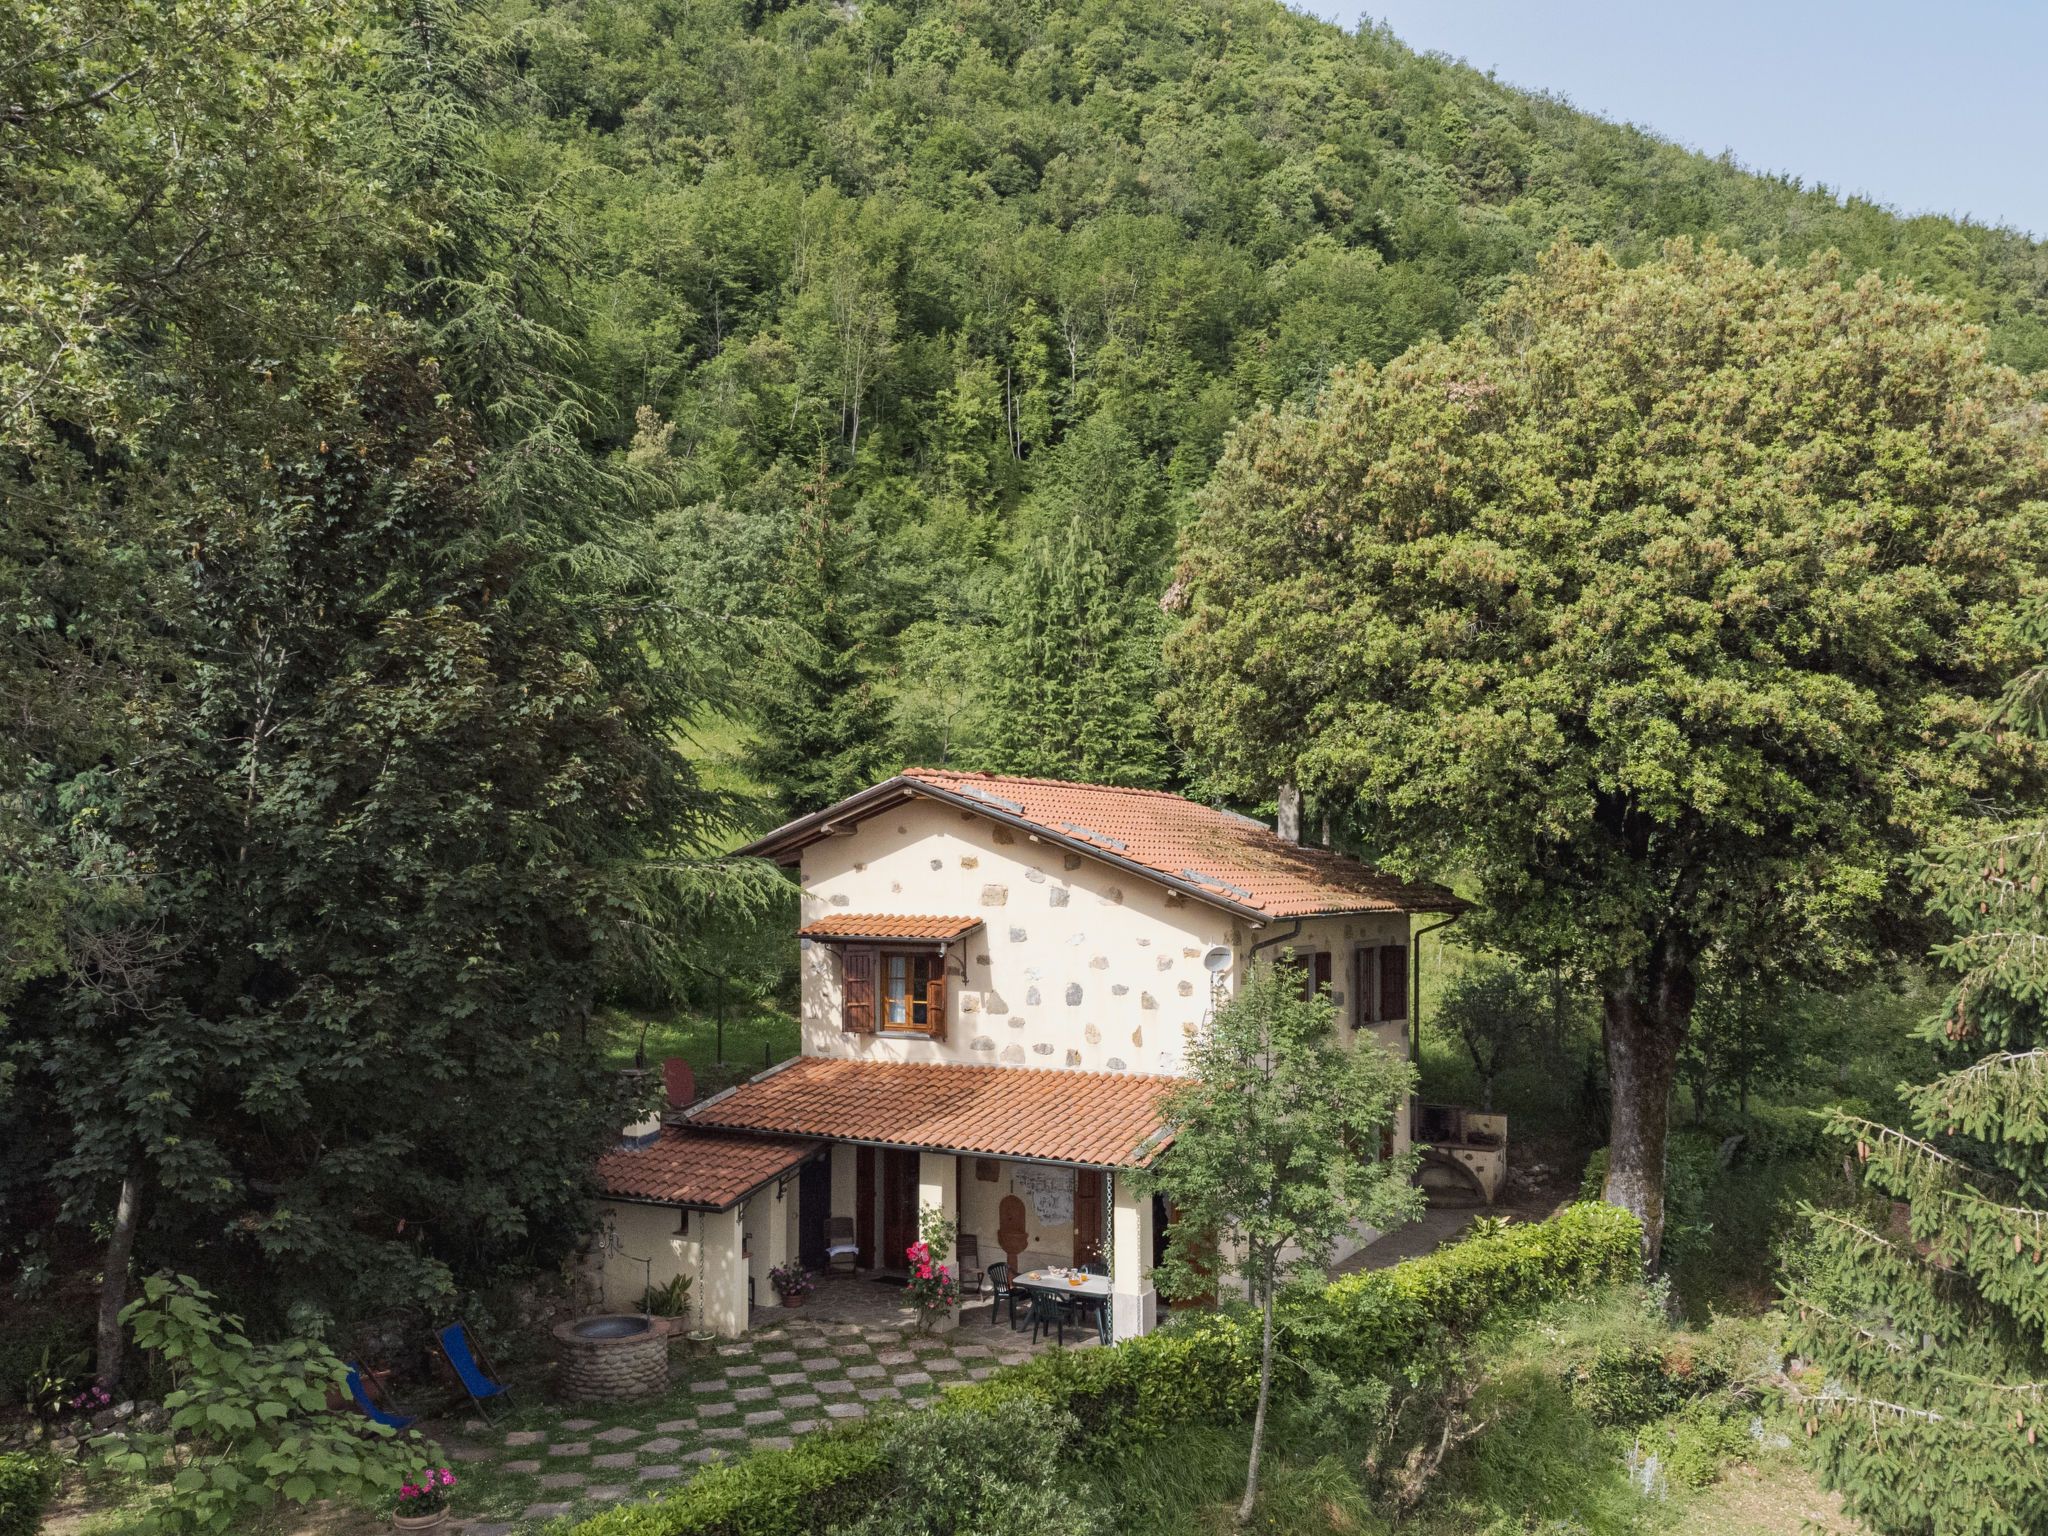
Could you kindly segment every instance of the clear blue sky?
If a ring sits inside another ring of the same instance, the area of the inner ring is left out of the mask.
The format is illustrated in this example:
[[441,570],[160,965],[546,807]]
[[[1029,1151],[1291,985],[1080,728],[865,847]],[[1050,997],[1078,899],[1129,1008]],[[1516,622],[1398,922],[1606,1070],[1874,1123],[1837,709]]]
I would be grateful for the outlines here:
[[1635,123],[1709,155],[1729,149],[1743,165],[1866,196],[1906,212],[1943,212],[2048,236],[2048,0],[1961,0],[1912,6],[1893,0],[1693,0],[1363,0],[1295,0],[1303,9],[1352,29],[1363,15],[1385,22],[1411,48],[1448,54],[1518,87],[1549,91],[1602,116]]

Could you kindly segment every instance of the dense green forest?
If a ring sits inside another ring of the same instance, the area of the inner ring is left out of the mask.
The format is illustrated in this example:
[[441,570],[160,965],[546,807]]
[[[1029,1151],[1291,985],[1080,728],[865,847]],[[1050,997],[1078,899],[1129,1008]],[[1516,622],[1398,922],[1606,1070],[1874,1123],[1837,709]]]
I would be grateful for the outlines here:
[[[746,830],[920,760],[1215,790],[1221,783],[1159,715],[1168,566],[1234,423],[1261,403],[1312,401],[1331,368],[1455,333],[1557,241],[1598,242],[1630,265],[1686,235],[1791,263],[1823,250],[1951,297],[2021,369],[2048,365],[2048,252],[2016,233],[1894,213],[1694,154],[1364,31],[1354,36],[1262,0],[1170,5],[668,3],[135,8],[84,0],[5,18],[0,239],[10,258],[1,331],[6,910],[5,1237],[14,1266],[47,1275],[55,1230],[103,1243],[121,1188],[139,1194],[138,1263],[206,1253],[222,1275],[244,1260],[338,1313],[552,1259],[578,1228],[578,1169],[617,1111],[595,1091],[606,998],[667,998],[744,954],[782,898],[771,880],[718,859]],[[546,1107],[514,1141],[481,1089],[451,1114],[438,1083],[500,1079]],[[368,1140],[340,1161],[304,1119],[316,1106]]]
[[[1268,4],[731,6],[625,2],[498,8],[468,24],[500,172],[573,219],[583,246],[563,279],[580,313],[595,446],[652,459],[672,480],[675,506],[665,520],[677,577],[708,610],[792,625],[831,656],[773,663],[762,681],[760,778],[792,808],[813,806],[902,761],[945,761],[1152,783],[1202,778],[1156,727],[1158,596],[1171,544],[1233,421],[1258,402],[1311,399],[1334,363],[1388,360],[1422,338],[1452,333],[1554,240],[1597,241],[1630,262],[1685,234],[1793,263],[1820,249],[1957,299],[1992,331],[1994,355],[2029,371],[2048,365],[2048,253],[2013,233],[1892,212],[1704,157],[1408,49],[1381,30],[1350,34]],[[804,507],[826,521],[799,541]]]

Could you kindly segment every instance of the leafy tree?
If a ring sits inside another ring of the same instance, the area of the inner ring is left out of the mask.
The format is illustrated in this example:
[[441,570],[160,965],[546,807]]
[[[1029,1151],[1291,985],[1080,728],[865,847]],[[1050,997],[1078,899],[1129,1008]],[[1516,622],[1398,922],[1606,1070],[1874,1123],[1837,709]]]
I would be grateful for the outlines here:
[[428,1467],[424,1444],[417,1431],[397,1431],[371,1421],[347,1402],[349,1366],[322,1344],[304,1339],[256,1346],[243,1334],[241,1319],[216,1313],[213,1296],[189,1277],[151,1276],[143,1282],[144,1294],[121,1314],[138,1347],[161,1358],[176,1384],[162,1402],[170,1417],[168,1432],[111,1433],[94,1441],[106,1467],[128,1474],[164,1473],[169,1486],[150,1514],[150,1528],[178,1532],[221,1532],[282,1500],[304,1507],[320,1499],[397,1498],[400,1487]]
[[2048,445],[2026,381],[1986,360],[1984,339],[1945,304],[1871,277],[1847,287],[1830,259],[1790,269],[1676,241],[1661,260],[1626,270],[1600,251],[1560,246],[1455,343],[1424,345],[1390,367],[1338,373],[1315,412],[1260,412],[1234,438],[1179,566],[1170,717],[1198,751],[1250,793],[1292,779],[1311,792],[1353,795],[1386,860],[1401,870],[1461,869],[1479,898],[1478,935],[1532,964],[1590,972],[1601,993],[1614,1105],[1609,1198],[1643,1218],[1648,1262],[1657,1258],[1668,1100],[1703,972],[1719,953],[1804,983],[1856,978],[1913,950],[1917,925],[1901,862],[1971,799],[2031,771],[2009,748],[1957,749],[2005,677],[2038,649],[2012,617],[2048,539]]
[[[1885,1536],[2014,1536],[2048,1524],[2048,1477],[2037,1442],[2048,1355],[2048,1311],[2040,1281],[2048,1221],[2048,1166],[2041,1128],[2048,1123],[2048,968],[2041,956],[2048,947],[2048,819],[2033,813],[1990,822],[1933,851],[1924,869],[1930,900],[1954,936],[1935,951],[1953,982],[1942,1012],[1924,1030],[1958,1068],[1904,1094],[1910,1130],[1837,1111],[1832,1128],[1855,1146],[1868,1196],[1859,1209],[1803,1208],[1806,1241],[1787,1247],[1784,1279],[1793,1352],[1811,1362],[1787,1390],[1826,1485],[1841,1490],[1847,1512]],[[2035,749],[2048,739],[2040,709],[2048,668],[2025,673],[2007,694],[2000,721]]]
[[1112,585],[1106,561],[1089,541],[1077,517],[1060,540],[1041,539],[1004,591],[1000,626],[991,644],[984,765],[994,771],[1143,787],[1159,787],[1165,776],[1163,740],[1152,698],[1155,684],[1139,608]]
[[1481,1111],[1491,1114],[1494,1082],[1500,1071],[1523,1050],[1554,1008],[1548,987],[1527,976],[1519,966],[1495,957],[1477,957],[1456,974],[1444,990],[1435,1008],[1436,1026],[1455,1034],[1463,1042],[1481,1081]]
[[1191,1042],[1185,1067],[1190,1080],[1162,1101],[1163,1121],[1178,1128],[1171,1148],[1142,1182],[1170,1199],[1178,1211],[1166,1260],[1155,1273],[1158,1286],[1168,1296],[1212,1293],[1218,1271],[1240,1277],[1263,1318],[1260,1384],[1240,1526],[1251,1520],[1272,1379],[1274,1306],[1279,1287],[1289,1276],[1319,1280],[1337,1240],[1360,1223],[1386,1228],[1421,1214],[1421,1192],[1409,1185],[1417,1155],[1379,1159],[1381,1135],[1413,1087],[1409,1064],[1371,1045],[1352,1047],[1340,1041],[1334,1006],[1324,994],[1305,1000],[1293,966],[1251,969],[1232,998]]
[[1827,1026],[1813,994],[1773,979],[1712,972],[1702,979],[1691,1024],[1677,1064],[1678,1076],[1688,1085],[1694,1102],[1694,1119],[1705,1119],[1715,1098],[1732,1090],[1737,1114],[1747,1117],[1752,1090],[1782,1083],[1793,1078]]

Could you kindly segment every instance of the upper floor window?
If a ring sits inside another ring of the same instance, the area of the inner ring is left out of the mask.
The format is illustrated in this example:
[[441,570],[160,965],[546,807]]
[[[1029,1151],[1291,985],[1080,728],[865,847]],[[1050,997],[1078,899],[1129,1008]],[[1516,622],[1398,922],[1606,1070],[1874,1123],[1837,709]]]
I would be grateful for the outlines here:
[[931,1025],[932,983],[941,963],[936,956],[885,951],[884,956],[884,1029],[930,1032]]
[[944,954],[936,950],[880,950],[867,946],[847,946],[842,952],[842,1030],[851,1033],[912,1033],[943,1040],[946,1030],[946,979]]

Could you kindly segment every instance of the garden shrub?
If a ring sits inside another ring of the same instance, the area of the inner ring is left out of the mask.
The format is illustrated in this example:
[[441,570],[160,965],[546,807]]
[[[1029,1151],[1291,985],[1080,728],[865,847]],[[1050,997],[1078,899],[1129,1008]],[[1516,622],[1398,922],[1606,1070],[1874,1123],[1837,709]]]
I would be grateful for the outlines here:
[[59,1469],[52,1463],[27,1453],[0,1454],[0,1536],[34,1536],[40,1525],[43,1513],[57,1485]]
[[[1639,1275],[1641,1227],[1618,1206],[1579,1204],[1542,1223],[1510,1225],[1388,1269],[1360,1273],[1282,1299],[1275,1359],[1305,1384],[1314,1370],[1355,1380],[1417,1365],[1501,1310],[1536,1305],[1577,1289]],[[1114,1464],[1159,1442],[1170,1430],[1240,1423],[1256,1405],[1260,1343],[1254,1318],[1200,1312],[1108,1349],[1050,1353],[981,1381],[951,1389],[930,1412],[997,1426],[1034,1411],[1071,1416],[1077,1427],[1074,1458]],[[660,1503],[608,1510],[577,1527],[580,1536],[817,1536],[860,1517],[903,1476],[885,1429],[892,1419],[808,1437],[788,1451],[762,1452],[707,1471]]]

